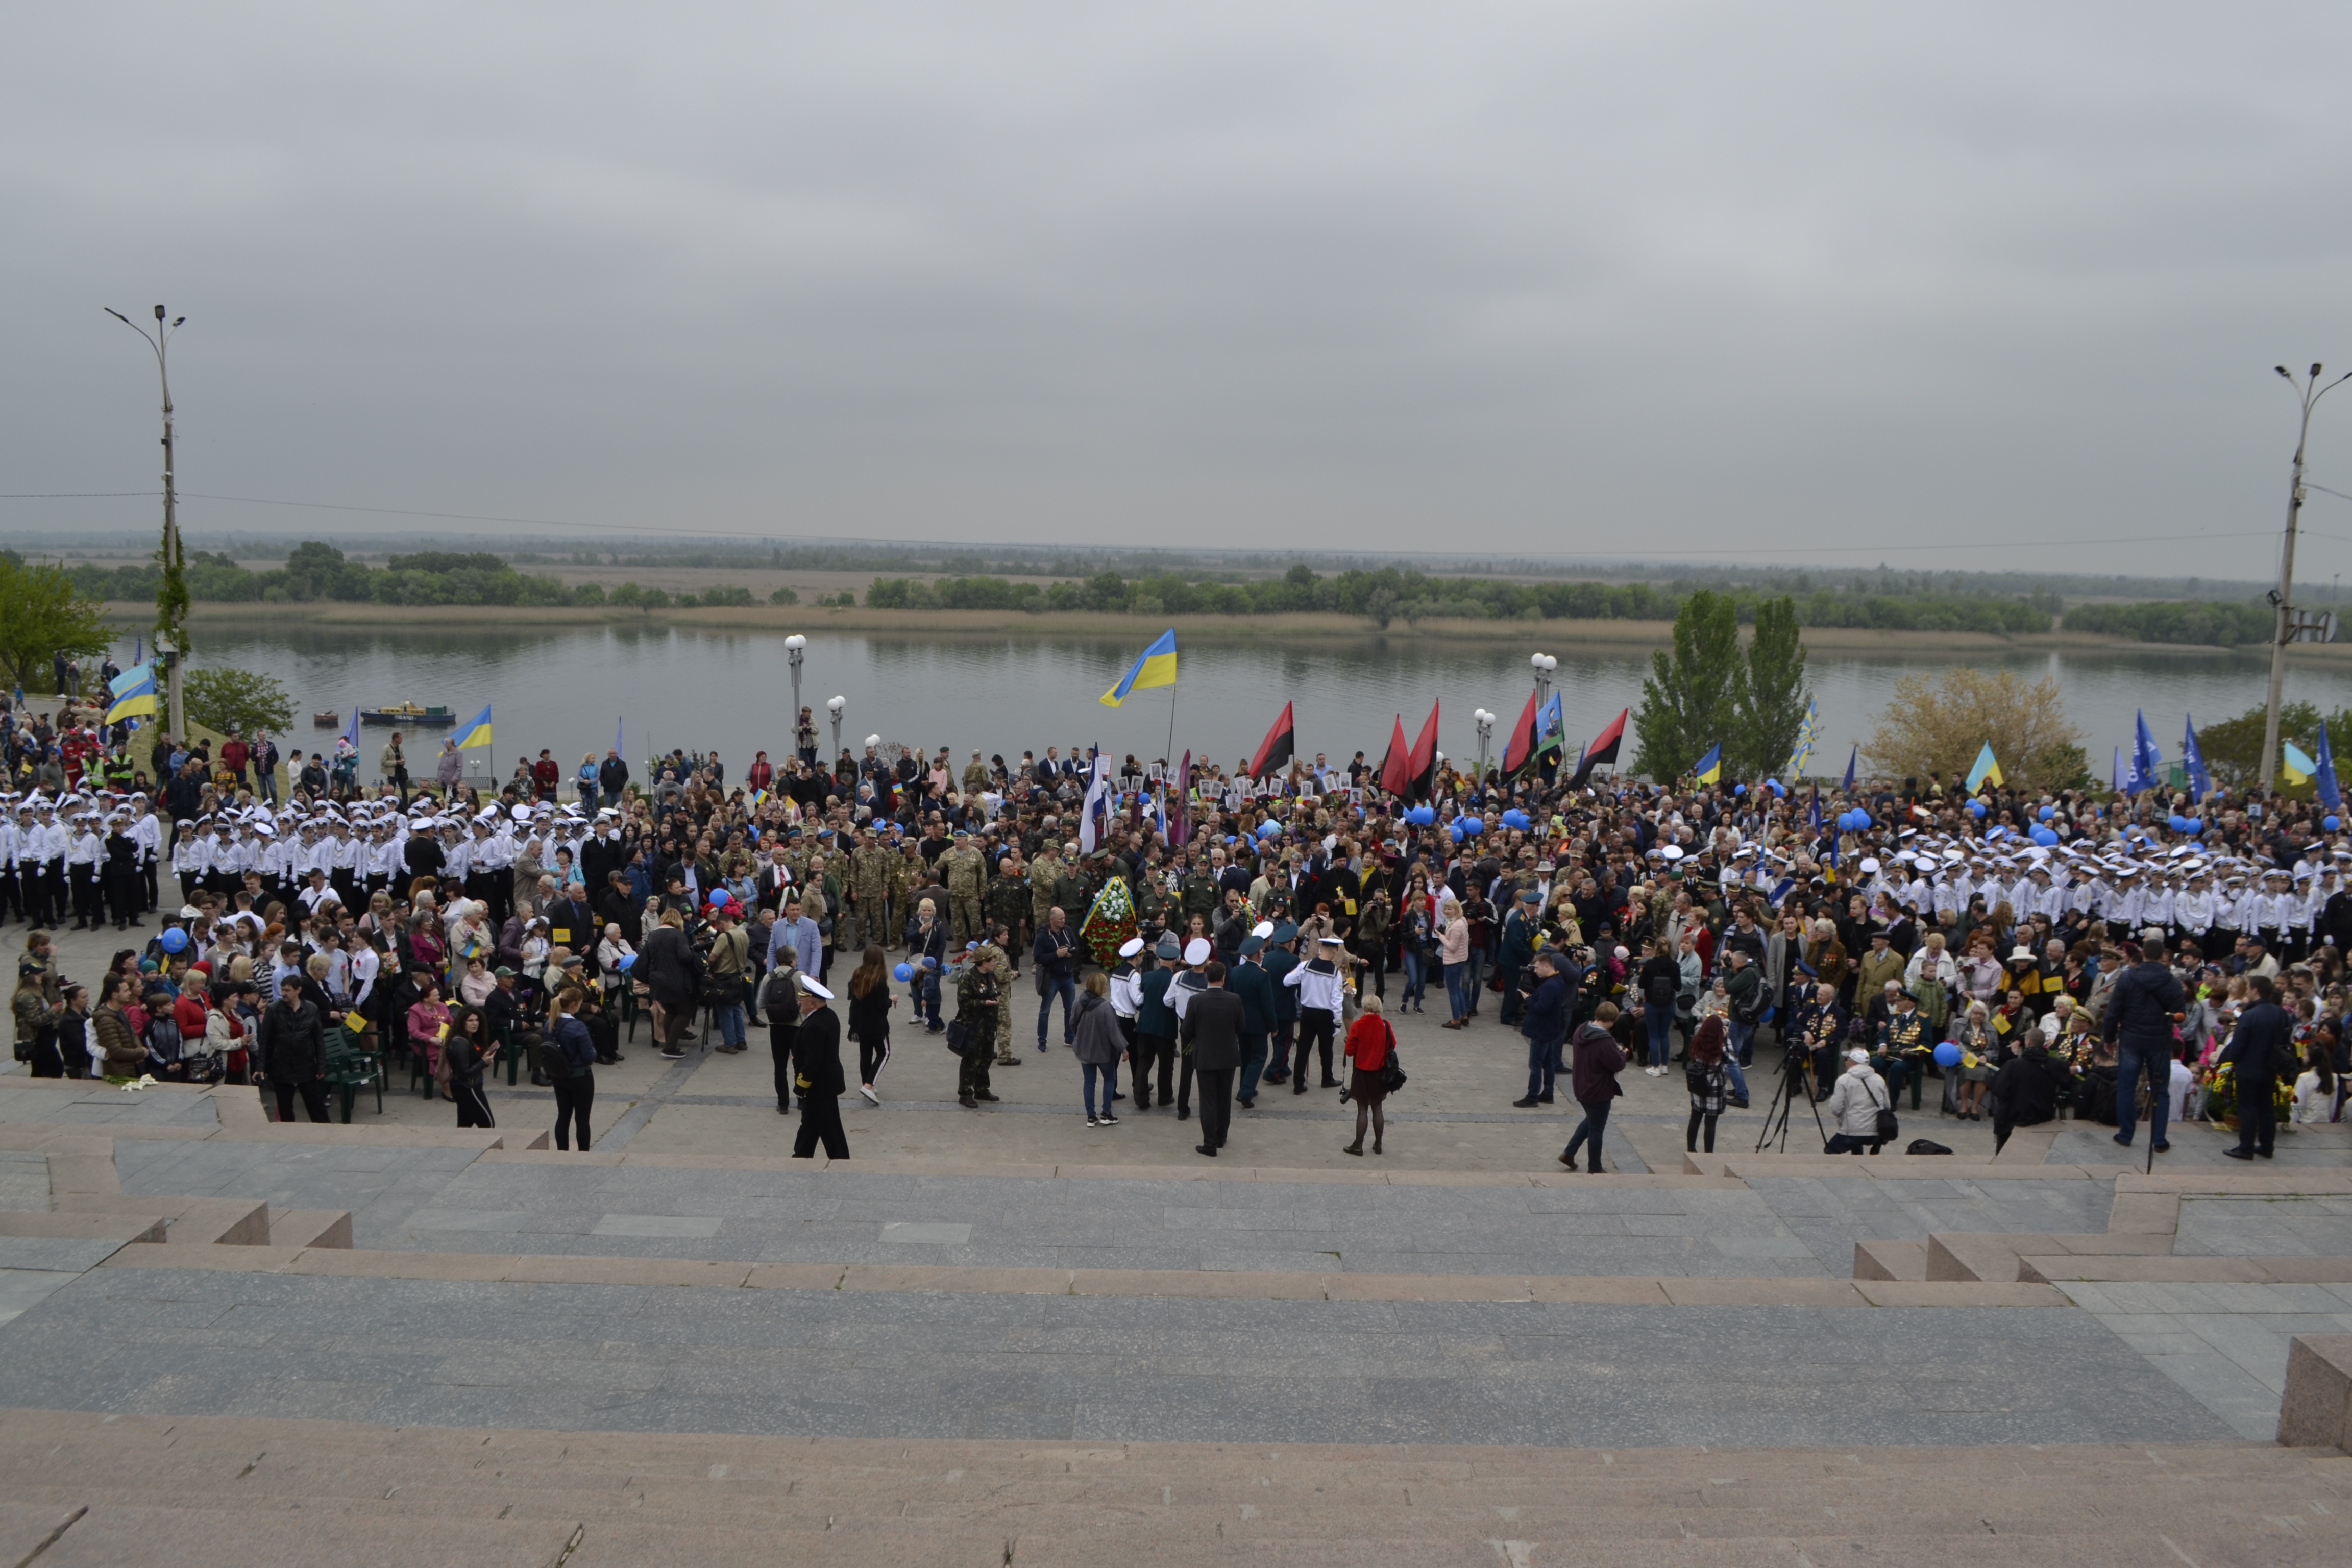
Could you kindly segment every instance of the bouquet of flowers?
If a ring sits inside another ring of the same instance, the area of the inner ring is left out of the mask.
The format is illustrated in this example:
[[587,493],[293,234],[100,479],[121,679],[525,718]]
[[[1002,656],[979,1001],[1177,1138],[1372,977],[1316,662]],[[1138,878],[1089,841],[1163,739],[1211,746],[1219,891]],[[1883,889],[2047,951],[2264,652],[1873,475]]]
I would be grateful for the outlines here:
[[1111,877],[1094,898],[1079,928],[1079,939],[1098,963],[1108,968],[1116,963],[1119,948],[1138,932],[1138,915],[1133,897],[1123,877]]

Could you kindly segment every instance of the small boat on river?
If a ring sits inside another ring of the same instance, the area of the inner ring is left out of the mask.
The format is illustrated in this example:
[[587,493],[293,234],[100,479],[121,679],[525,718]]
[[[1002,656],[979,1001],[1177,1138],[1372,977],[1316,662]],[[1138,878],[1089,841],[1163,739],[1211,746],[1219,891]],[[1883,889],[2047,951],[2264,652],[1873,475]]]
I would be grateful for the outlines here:
[[404,702],[376,710],[362,710],[360,716],[362,724],[369,726],[403,726],[414,728],[446,728],[454,726],[456,719],[451,710],[444,706],[420,706],[411,702]]

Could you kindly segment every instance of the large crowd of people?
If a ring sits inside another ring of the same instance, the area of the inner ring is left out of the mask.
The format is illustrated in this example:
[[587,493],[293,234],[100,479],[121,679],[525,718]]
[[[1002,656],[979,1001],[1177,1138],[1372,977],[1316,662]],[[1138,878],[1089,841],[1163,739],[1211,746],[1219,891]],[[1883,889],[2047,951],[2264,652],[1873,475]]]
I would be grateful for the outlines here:
[[[594,1075],[640,1012],[664,1057],[751,1049],[749,1028],[769,1031],[779,1110],[803,1109],[799,1151],[845,1153],[837,1098],[881,1100],[893,1029],[950,1036],[961,1105],[992,1104],[993,1075],[1060,1044],[1076,1053],[1087,1120],[1173,1107],[1212,1157],[1263,1093],[1339,1089],[1381,1150],[1381,1100],[1400,1076],[1391,1019],[1441,1010],[1446,1029],[1509,1029],[1525,1042],[1525,1109],[1551,1107],[1565,1076],[1594,1155],[1621,1072],[1685,1076],[1694,1149],[1749,1097],[1758,1041],[1785,1047],[1780,1080],[1828,1112],[1837,1150],[1883,1147],[1899,1101],[2010,1131],[2069,1113],[2165,1148],[2168,1123],[2191,1113],[2237,1121],[2247,1158],[2271,1152],[2276,1121],[2336,1118],[2345,1094],[2352,850],[2335,818],[2290,797],[1963,788],[1935,776],[1815,789],[1439,769],[1406,799],[1384,791],[1366,757],[1183,771],[1138,760],[874,745],[824,761],[804,721],[781,761],[676,752],[633,766],[611,752],[568,767],[542,750],[495,788],[468,786],[452,745],[414,777],[396,736],[372,770],[290,758],[281,784],[267,737],[211,748],[99,730],[68,709],[50,718],[0,711],[14,788],[0,837],[0,915],[32,926],[16,1000],[19,1055],[37,1072],[236,1076],[320,1119],[340,1063],[390,1060],[471,1125],[491,1121],[484,1075],[514,1058],[556,1096],[559,1145],[586,1147]],[[59,975],[45,933],[67,921],[144,933],[91,988]]]

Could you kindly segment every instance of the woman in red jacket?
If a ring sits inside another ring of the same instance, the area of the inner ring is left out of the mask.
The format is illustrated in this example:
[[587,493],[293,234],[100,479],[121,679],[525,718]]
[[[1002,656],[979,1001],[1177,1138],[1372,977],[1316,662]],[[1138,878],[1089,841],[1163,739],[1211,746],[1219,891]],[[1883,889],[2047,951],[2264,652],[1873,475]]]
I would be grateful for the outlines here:
[[1362,1012],[1348,1030],[1343,1053],[1353,1065],[1348,1095],[1357,1107],[1356,1140],[1343,1151],[1358,1157],[1364,1153],[1363,1142],[1368,1118],[1372,1131],[1374,1153],[1381,1152],[1384,1127],[1382,1105],[1386,1093],[1382,1074],[1395,1046],[1393,1032],[1381,1015],[1381,1003],[1376,994],[1362,997]]

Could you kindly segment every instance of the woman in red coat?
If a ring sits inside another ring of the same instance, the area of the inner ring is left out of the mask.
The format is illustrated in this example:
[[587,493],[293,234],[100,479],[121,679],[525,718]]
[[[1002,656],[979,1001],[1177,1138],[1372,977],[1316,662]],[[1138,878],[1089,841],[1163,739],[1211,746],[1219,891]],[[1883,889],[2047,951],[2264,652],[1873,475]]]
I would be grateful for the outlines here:
[[1363,1141],[1368,1118],[1372,1131],[1374,1153],[1381,1152],[1384,1128],[1382,1104],[1384,1100],[1383,1073],[1395,1045],[1393,1032],[1381,1015],[1381,1004],[1376,994],[1362,997],[1362,1012],[1348,1030],[1343,1054],[1353,1065],[1348,1094],[1357,1108],[1356,1138],[1343,1152],[1360,1156],[1364,1152]]

